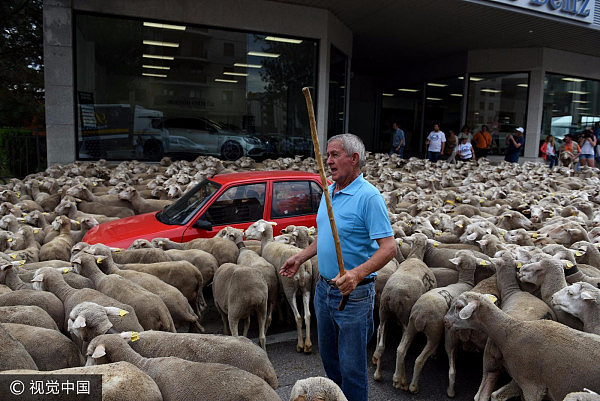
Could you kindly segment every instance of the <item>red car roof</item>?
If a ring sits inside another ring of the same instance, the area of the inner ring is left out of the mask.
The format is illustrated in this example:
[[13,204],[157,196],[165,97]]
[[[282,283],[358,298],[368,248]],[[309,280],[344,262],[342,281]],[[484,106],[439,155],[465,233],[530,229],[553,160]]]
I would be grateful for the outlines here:
[[262,171],[256,171],[238,172],[222,174],[219,174],[209,178],[210,180],[223,185],[234,181],[239,183],[246,180],[250,181],[258,179],[276,179],[283,178],[296,179],[294,178],[303,179],[310,177],[319,177],[319,174],[303,171],[268,170],[264,170]]

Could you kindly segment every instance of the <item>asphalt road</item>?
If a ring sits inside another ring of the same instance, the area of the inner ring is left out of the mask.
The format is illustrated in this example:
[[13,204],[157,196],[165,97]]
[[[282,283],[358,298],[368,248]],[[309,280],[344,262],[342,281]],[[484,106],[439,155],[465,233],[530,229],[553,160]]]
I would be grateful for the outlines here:
[[[420,382],[420,392],[415,395],[392,387],[392,377],[395,369],[396,349],[401,339],[401,330],[398,326],[391,329],[387,337],[386,349],[382,361],[383,381],[377,382],[373,380],[374,366],[369,361],[370,390],[369,400],[378,401],[393,400],[434,401],[447,399],[446,390],[448,383],[448,361],[442,342],[439,346],[435,358],[427,361],[422,372]],[[296,331],[294,325],[288,324],[274,323],[267,333],[267,352],[278,376],[279,387],[276,391],[284,401],[288,401],[293,385],[297,380],[314,376],[325,376],[318,352],[318,346],[316,325],[314,318],[311,330],[313,349],[310,354],[296,353]],[[481,353],[474,353],[459,351],[457,360],[456,395],[452,400],[463,401],[472,401],[477,391],[481,377]],[[203,321],[207,333],[222,334],[223,328],[221,320],[213,305],[210,294],[207,298],[209,308]],[[408,379],[410,381],[415,360],[425,344],[426,338],[420,334],[415,339],[407,355],[406,368]],[[248,337],[258,343],[257,336],[256,320],[253,319]],[[368,345],[368,356],[371,357],[375,348],[375,334]]]

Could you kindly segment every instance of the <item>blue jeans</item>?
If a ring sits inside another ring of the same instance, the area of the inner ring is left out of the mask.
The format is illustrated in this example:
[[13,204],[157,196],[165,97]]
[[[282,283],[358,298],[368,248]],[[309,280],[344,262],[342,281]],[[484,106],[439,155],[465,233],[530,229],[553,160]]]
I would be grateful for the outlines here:
[[404,146],[401,146],[397,152],[393,146],[389,152],[390,157],[393,153],[397,153],[398,154],[400,158],[404,158],[403,157]]
[[427,151],[427,156],[428,160],[434,163],[435,163],[439,160],[440,154],[440,152],[437,152]]
[[318,341],[319,351],[325,371],[328,377],[340,386],[343,392],[349,401],[368,401],[368,383],[367,344],[374,331],[373,314],[375,292],[373,283],[358,286],[351,294],[345,309],[341,312],[337,310],[341,297],[340,290],[332,287],[320,278],[316,286],[314,304],[318,328]]
[[547,159],[546,157],[547,162],[549,162],[549,168],[552,169],[556,164],[557,166],[558,161],[558,157],[555,155],[547,155]]

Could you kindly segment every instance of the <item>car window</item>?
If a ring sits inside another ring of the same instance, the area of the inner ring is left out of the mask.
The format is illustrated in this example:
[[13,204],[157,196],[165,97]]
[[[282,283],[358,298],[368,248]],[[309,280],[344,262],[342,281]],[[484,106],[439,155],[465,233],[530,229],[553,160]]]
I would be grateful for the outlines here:
[[314,214],[317,212],[322,191],[321,187],[316,182],[310,181],[282,181],[273,183],[273,193],[271,218],[280,218],[310,214]]
[[237,223],[252,222],[263,218],[266,187],[266,183],[259,183],[255,184],[241,185],[230,188],[226,191],[211,205],[202,217],[214,225],[228,225]]
[[185,224],[193,217],[204,204],[221,186],[209,180],[205,180],[187,192],[179,199],[157,215],[158,220],[166,224]]

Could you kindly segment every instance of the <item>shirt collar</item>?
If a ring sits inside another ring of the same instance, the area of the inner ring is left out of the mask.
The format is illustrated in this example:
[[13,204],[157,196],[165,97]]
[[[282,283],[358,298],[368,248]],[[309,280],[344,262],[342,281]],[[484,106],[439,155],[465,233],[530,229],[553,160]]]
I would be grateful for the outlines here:
[[[337,192],[340,193],[344,193],[349,195],[353,195],[357,193],[358,190],[362,185],[365,181],[362,172],[357,178],[350,183],[347,187],[342,189]],[[335,182],[334,182],[330,187],[329,189],[332,194],[335,188],[336,184]]]

